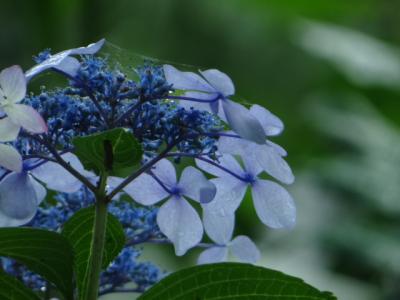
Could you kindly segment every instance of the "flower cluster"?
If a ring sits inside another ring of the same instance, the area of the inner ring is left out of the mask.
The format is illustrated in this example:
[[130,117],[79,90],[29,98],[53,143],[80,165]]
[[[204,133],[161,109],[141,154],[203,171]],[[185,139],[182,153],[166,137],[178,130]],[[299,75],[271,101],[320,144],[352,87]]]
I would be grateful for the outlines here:
[[[181,71],[170,65],[162,65],[147,61],[140,66],[133,66],[131,73],[124,74],[117,66],[110,66],[107,57],[95,55],[104,45],[102,40],[89,46],[64,51],[53,55],[47,50],[35,58],[38,64],[24,74],[20,68],[15,66],[0,72],[0,226],[18,226],[26,224],[57,230],[77,210],[97,201],[94,196],[100,187],[105,186],[109,211],[116,215],[124,226],[130,247],[146,242],[167,242],[173,244],[177,255],[183,255],[190,249],[197,246],[206,247],[198,259],[200,264],[227,260],[229,251],[240,260],[255,263],[260,254],[253,242],[246,236],[233,237],[236,211],[249,187],[256,212],[262,223],[271,228],[293,228],[296,215],[295,204],[289,193],[278,183],[291,184],[295,179],[285,159],[286,151],[269,139],[283,132],[284,125],[280,119],[258,104],[249,108],[233,101],[235,90],[232,80],[225,74],[215,69],[193,72]],[[86,170],[75,152],[73,139],[102,132],[121,127],[140,143],[144,151],[140,166],[131,174],[125,177],[107,176],[106,181],[93,170]],[[141,291],[157,279],[158,273],[152,266],[136,263],[137,252],[127,247],[103,275],[102,284],[106,292],[133,280]],[[68,79],[68,87],[51,90],[43,88],[39,94],[26,96],[27,83],[35,76],[47,70],[57,71]],[[61,192],[54,206],[38,208],[48,190]],[[183,158],[192,163],[178,177],[175,167]],[[205,232],[214,243],[208,244],[201,243]],[[123,200],[122,193],[130,197],[129,203]],[[141,207],[132,207],[132,201]],[[196,207],[202,210],[201,217]]]

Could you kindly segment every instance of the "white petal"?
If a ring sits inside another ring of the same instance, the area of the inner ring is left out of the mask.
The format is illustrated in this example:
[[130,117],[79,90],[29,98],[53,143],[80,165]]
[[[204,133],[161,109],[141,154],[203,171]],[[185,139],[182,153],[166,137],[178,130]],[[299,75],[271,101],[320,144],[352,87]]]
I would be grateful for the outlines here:
[[[0,74],[0,88],[2,91],[2,96],[6,98],[6,102],[12,103],[16,103],[21,101],[25,97],[26,93],[26,89],[27,83],[23,72],[20,66],[13,66],[2,70]],[[4,100],[0,98],[0,104]]]
[[211,247],[203,251],[200,255],[198,259],[197,264],[207,264],[214,263],[223,262],[227,260],[228,251],[227,247],[221,247],[217,246],[215,247]]
[[254,154],[258,161],[261,167],[270,175],[280,181],[286,184],[292,184],[295,178],[290,167],[287,163],[282,157],[279,152],[277,152],[275,147],[267,145],[260,146],[256,145],[253,149],[249,148],[248,150]]
[[214,184],[206,178],[202,172],[192,166],[188,166],[183,170],[179,184],[182,194],[196,201],[203,203],[207,203],[213,200],[215,196],[216,192],[216,188]]
[[22,169],[22,158],[18,151],[16,150],[11,146],[3,144],[0,144],[0,166],[9,170],[16,172],[20,172]]
[[214,69],[211,69],[203,71],[200,72],[203,76],[217,91],[221,93],[225,96],[231,96],[235,94],[235,89],[232,81],[228,75],[218,70]]
[[151,170],[154,175],[164,184],[168,187],[171,187],[176,185],[177,181],[175,168],[173,164],[167,159],[163,159],[156,163],[155,165]]
[[284,129],[284,124],[279,118],[263,107],[259,105],[253,105],[250,109],[250,113],[257,118],[257,119],[261,124],[264,129],[266,135],[269,136],[274,136],[280,134]]
[[47,131],[47,126],[45,122],[39,113],[31,107],[26,105],[20,104],[16,104],[5,107],[4,109],[11,121],[21,126],[28,131],[35,133],[42,133]]
[[2,119],[0,119],[0,142],[5,142],[14,141],[17,137],[19,133],[20,129],[21,128],[9,119],[11,118],[6,117]]
[[278,184],[274,182],[266,180],[259,180],[252,186],[252,193],[254,205],[258,216],[264,224],[272,228],[286,228],[290,229],[294,227],[296,222],[296,209],[295,204],[290,194],[282,187]]
[[33,218],[36,213],[38,204],[37,194],[35,188],[32,183],[32,180],[28,174],[24,173],[11,173],[4,178],[0,183],[0,227],[11,226],[19,226],[28,223]]
[[231,250],[233,255],[237,257],[241,261],[246,263],[250,263],[254,264],[255,263],[259,260],[261,256],[260,252],[254,242],[246,236],[237,236],[231,243],[229,249]]
[[157,217],[157,222],[162,233],[166,235],[169,240],[174,244],[176,256],[180,256],[183,255],[191,248],[197,245],[201,241],[203,234],[203,229],[201,221],[195,209],[183,198],[173,197],[160,207]]
[[249,110],[243,106],[228,99],[223,100],[223,109],[228,123],[233,130],[243,138],[254,142],[258,144],[265,144],[266,140],[264,130],[260,123],[254,116],[250,114]]
[[[214,162],[222,167],[227,169],[240,176],[244,173],[243,169],[234,157],[230,155],[226,154],[218,158],[218,161],[214,161]],[[195,160],[197,166],[204,171],[215,176],[220,177],[229,177],[233,175],[231,175],[222,169],[208,162],[198,159]]]
[[240,205],[245,195],[247,188],[247,184],[234,178],[226,177],[222,177],[220,178],[216,178],[211,180],[215,185],[217,189],[217,192],[214,200],[207,204],[203,204],[209,209],[213,211],[217,212],[221,215],[226,215],[233,214]]
[[223,211],[214,209],[206,205],[203,205],[203,220],[204,228],[208,236],[216,243],[220,245],[226,245],[231,240],[234,228],[235,222],[235,214],[227,214]]
[[[47,188],[60,192],[71,193],[78,191],[82,187],[82,183],[60,165],[57,163],[51,162],[47,162],[42,165],[32,170],[31,173],[32,175],[42,182],[46,184]],[[62,154],[62,158],[67,162],[75,169],[83,175],[87,175],[84,170],[83,166],[77,157],[71,153]]]
[[147,174],[142,174],[132,182],[124,188],[124,191],[135,201],[143,205],[152,205],[164,199],[169,196],[169,193],[151,176]]
[[166,80],[168,84],[172,84],[174,89],[183,90],[188,90],[208,92],[214,93],[215,89],[208,84],[201,76],[192,72],[183,72],[178,70],[174,67],[170,65],[164,65],[163,67]]

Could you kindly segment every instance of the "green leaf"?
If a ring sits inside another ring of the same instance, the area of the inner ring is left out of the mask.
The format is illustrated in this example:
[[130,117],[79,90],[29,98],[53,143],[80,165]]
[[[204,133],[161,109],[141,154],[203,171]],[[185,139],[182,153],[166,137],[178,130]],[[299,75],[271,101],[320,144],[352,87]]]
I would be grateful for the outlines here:
[[[81,210],[74,214],[64,225],[62,233],[71,243],[74,251],[75,257],[74,265],[80,298],[81,298],[84,293],[87,282],[85,282],[86,275],[91,254],[91,242],[93,234],[95,212],[95,208],[93,206]],[[108,213],[107,218],[105,247],[102,266],[104,270],[110,264],[123,248],[125,244],[125,236],[121,222],[112,215]]]
[[54,284],[65,297],[67,299],[72,299],[73,289],[72,281],[73,277],[73,252],[70,244],[66,238],[57,233],[39,229],[29,228],[0,228],[0,256],[8,257],[14,259],[22,264],[26,265],[30,270],[44,277],[45,279]]
[[113,175],[117,176],[130,171],[139,163],[143,155],[143,151],[140,143],[136,140],[132,134],[121,128],[116,128],[108,131],[83,137],[78,137],[73,140],[73,144],[75,148],[74,152],[79,158],[86,169],[95,171],[98,174],[107,170],[109,175]]
[[257,299],[280,300],[298,299],[331,300],[336,299],[333,295],[327,292],[322,292],[307,284],[301,279],[287,275],[281,272],[248,264],[232,263],[221,263],[217,264],[210,264],[193,267],[182,270],[172,274],[162,280],[137,299],[144,300],[156,300],[160,299],[167,300],[171,299],[178,300],[197,299],[201,300],[212,299],[229,299],[240,300]]
[[5,300],[40,300],[39,296],[35,294],[32,290],[28,289],[25,285],[13,277],[6,274],[0,271],[0,299]]

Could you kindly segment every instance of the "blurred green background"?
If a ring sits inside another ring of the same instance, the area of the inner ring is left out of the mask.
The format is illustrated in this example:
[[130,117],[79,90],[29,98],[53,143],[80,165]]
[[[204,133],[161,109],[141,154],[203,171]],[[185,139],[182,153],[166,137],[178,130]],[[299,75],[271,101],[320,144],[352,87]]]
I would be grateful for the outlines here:
[[[262,104],[282,118],[287,127],[284,134],[274,140],[287,149],[297,180],[290,188],[298,206],[298,226],[292,231],[271,231],[257,223],[249,200],[239,213],[237,233],[245,233],[256,239],[263,253],[261,264],[301,277],[319,288],[333,291],[342,300],[400,299],[400,94],[400,2],[395,0],[321,0],[317,1],[297,0],[79,0],[2,0],[0,12],[0,69],[15,63],[27,68],[32,65],[31,57],[46,47],[56,51],[87,44],[103,37],[122,48],[123,55],[129,56],[130,51],[165,60],[203,67],[216,67],[233,77],[239,95],[248,102]],[[194,250],[184,258],[175,258],[168,246],[146,247],[144,259],[153,259],[164,269],[169,271],[193,264],[198,253]],[[127,295],[108,297],[104,299],[134,299]]]

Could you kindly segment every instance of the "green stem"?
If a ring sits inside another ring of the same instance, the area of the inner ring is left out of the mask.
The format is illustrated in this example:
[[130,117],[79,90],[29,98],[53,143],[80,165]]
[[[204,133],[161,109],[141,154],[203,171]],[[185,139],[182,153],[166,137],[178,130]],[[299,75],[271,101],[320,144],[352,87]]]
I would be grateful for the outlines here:
[[86,300],[97,300],[98,296],[100,276],[102,268],[103,254],[104,253],[107,219],[107,204],[105,192],[105,188],[107,176],[104,174],[101,178],[99,186],[99,190],[100,192],[96,194],[95,215],[94,222],[93,233],[90,252],[91,254],[89,258],[88,271],[86,279],[86,292],[83,299]]

